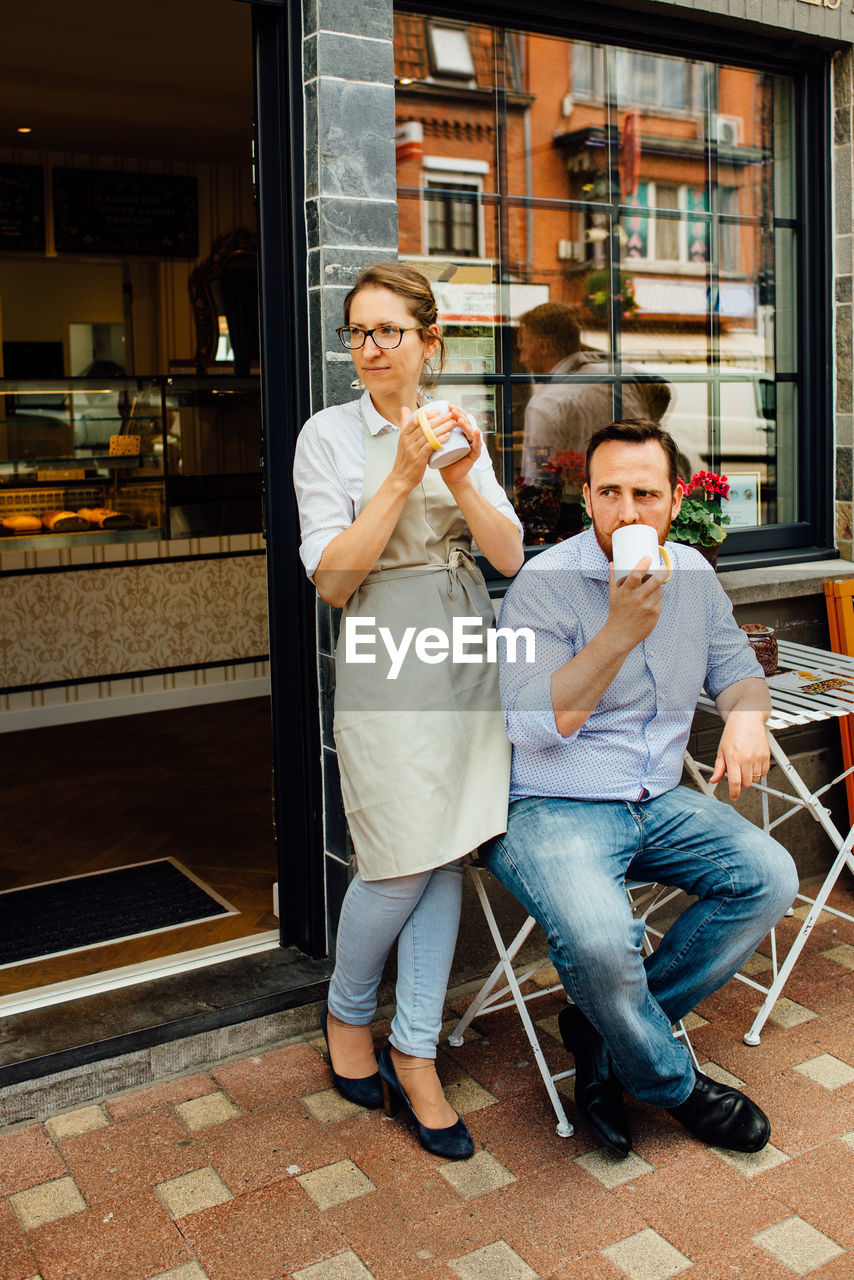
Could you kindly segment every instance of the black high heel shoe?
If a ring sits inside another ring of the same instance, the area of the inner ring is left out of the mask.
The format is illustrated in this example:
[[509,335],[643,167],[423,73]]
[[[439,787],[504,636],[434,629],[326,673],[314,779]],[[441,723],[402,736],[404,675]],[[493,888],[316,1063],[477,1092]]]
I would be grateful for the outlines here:
[[468,1128],[459,1116],[453,1125],[441,1128],[427,1128],[418,1118],[398,1078],[390,1053],[388,1043],[382,1051],[378,1063],[382,1084],[386,1114],[396,1115],[402,1105],[406,1108],[415,1126],[421,1145],[430,1153],[449,1159],[466,1159],[474,1154],[474,1143]]
[[327,1029],[328,1005],[324,1005],[320,1017],[321,1028],[326,1041],[330,1068],[334,1084],[343,1097],[357,1105],[370,1109],[378,1109],[384,1105],[384,1090],[378,1071],[367,1077],[357,1078],[349,1078],[338,1075],[333,1067]]

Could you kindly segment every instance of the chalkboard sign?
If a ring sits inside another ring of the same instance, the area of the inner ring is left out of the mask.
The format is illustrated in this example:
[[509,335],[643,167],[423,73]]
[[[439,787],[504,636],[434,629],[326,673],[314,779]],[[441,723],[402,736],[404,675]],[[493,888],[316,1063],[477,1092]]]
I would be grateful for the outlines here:
[[192,259],[198,257],[198,206],[197,183],[195,177],[73,169],[53,169],[53,193],[56,251],[62,253],[80,253],[117,256],[142,256]]
[[1,163],[0,168],[0,251],[45,251],[44,184],[43,172],[41,166]]

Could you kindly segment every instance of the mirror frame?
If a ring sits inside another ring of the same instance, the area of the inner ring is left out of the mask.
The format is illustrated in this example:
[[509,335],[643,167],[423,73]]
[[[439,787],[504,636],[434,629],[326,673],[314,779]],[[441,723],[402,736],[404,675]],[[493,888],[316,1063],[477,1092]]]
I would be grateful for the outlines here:
[[211,289],[211,282],[219,276],[233,258],[242,255],[251,255],[257,259],[257,233],[245,228],[239,228],[223,234],[215,240],[209,256],[190,272],[188,283],[196,334],[196,350],[193,358],[199,373],[203,373],[208,366],[218,363],[215,358],[219,337],[217,311]]

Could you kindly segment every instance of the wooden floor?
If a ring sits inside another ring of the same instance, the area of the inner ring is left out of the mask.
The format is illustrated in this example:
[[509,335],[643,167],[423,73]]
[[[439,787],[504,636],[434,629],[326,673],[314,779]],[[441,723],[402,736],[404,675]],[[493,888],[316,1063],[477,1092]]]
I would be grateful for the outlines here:
[[229,901],[239,915],[0,970],[0,995],[63,981],[277,928],[272,909],[272,890],[276,875],[271,792],[271,725],[268,699],[260,698],[0,735],[0,890],[172,856]]

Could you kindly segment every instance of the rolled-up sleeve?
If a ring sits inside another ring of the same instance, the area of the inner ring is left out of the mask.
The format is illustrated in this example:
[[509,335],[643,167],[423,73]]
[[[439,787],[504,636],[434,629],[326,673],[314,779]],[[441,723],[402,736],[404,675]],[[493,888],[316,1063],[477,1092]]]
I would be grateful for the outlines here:
[[479,457],[474,464],[474,468],[477,472],[482,493],[496,509],[508,518],[524,537],[523,527],[505,491],[498,481],[494,471],[493,463],[484,442],[484,446]]
[[309,420],[299,435],[296,446],[293,471],[293,480],[299,508],[301,532],[300,555],[308,577],[313,578],[326,546],[353,523],[355,512],[352,500],[338,476],[335,454],[328,441],[322,437],[314,420]]
[[725,689],[742,680],[765,676],[746,636],[735,621],[730,601],[711,568],[709,573],[703,575],[709,594],[709,643],[707,669],[704,685],[708,696],[715,700]]
[[[499,617],[498,659],[501,699],[508,736],[513,744],[531,752],[553,747],[566,741],[557,729],[551,695],[552,673],[575,656],[578,631],[577,617],[567,606],[566,600],[557,600],[553,573],[543,573],[535,569],[523,570],[507,592]],[[534,636],[534,661],[525,662],[526,649],[521,636],[515,647],[515,661],[511,660],[514,648],[500,634],[501,630],[518,631],[527,627]]]

